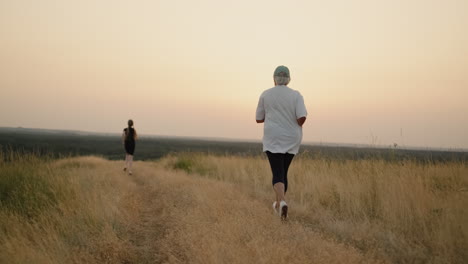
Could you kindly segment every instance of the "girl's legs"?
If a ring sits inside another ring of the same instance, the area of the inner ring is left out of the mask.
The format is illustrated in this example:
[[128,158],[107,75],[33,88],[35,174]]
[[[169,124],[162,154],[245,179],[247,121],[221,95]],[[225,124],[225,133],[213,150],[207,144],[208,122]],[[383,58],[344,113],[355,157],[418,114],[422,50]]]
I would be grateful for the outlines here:
[[128,168],[129,174],[132,174],[132,167],[133,159],[133,155],[128,155]]
[[126,171],[128,167],[128,155],[126,152],[125,159],[124,171]]

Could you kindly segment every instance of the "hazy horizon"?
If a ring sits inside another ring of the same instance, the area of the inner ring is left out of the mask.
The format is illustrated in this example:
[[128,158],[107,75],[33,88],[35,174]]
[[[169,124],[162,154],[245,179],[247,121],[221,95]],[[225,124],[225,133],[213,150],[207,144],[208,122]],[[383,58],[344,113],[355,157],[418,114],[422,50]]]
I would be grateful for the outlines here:
[[[325,141],[306,141],[302,140],[302,145],[317,146],[343,147],[372,148],[402,149],[415,150],[423,150],[446,151],[467,152],[468,148],[455,147],[450,147],[446,148],[442,147],[432,147],[412,145],[400,145],[388,144],[366,143],[331,142]],[[180,136],[160,134],[139,134],[140,138],[166,138],[175,139],[177,138],[191,140],[204,140],[209,141],[232,142],[241,142],[262,143],[262,138],[243,138],[221,137],[188,136],[180,135]],[[49,128],[14,127],[0,127],[0,132],[3,130],[31,130],[31,133],[60,133],[60,132],[80,135],[115,136],[119,136],[122,134],[118,131],[108,132],[97,131],[69,130]]]
[[357,3],[346,1],[247,1],[227,2],[211,0],[191,1],[23,1],[0,1],[0,127],[22,127],[120,133],[130,118],[135,121],[135,128],[143,134],[196,137],[262,140],[263,126],[255,123],[255,110],[258,98],[263,91],[273,86],[272,74],[276,66],[285,65],[290,68],[292,80],[289,87],[299,90],[304,97],[309,116],[304,127],[304,142],[389,145],[468,149],[468,46],[468,2],[460,0],[438,1],[375,1],[367,0]]

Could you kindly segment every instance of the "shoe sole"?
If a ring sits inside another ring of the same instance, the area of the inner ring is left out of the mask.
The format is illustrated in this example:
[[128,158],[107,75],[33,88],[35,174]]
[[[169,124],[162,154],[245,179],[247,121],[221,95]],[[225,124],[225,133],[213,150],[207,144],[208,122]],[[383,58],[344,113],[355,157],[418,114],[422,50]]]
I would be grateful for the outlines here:
[[287,220],[288,214],[288,206],[286,205],[282,207],[281,214],[281,219],[283,220]]

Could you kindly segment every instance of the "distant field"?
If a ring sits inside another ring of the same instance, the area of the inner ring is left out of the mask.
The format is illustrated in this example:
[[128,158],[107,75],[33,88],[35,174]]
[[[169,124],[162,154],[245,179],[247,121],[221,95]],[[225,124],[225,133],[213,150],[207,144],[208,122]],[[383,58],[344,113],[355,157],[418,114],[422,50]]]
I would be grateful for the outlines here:
[[[40,155],[51,155],[55,157],[91,155],[95,155],[114,160],[123,159],[124,152],[120,137],[116,135],[102,135],[96,134],[84,135],[72,132],[46,131],[27,129],[0,129],[0,150],[11,150],[29,153],[33,152]],[[179,138],[147,137],[142,136],[137,142],[135,160],[151,160],[158,159],[170,153],[185,152],[192,152],[222,155],[254,156],[262,153],[262,146],[260,142],[237,142]],[[331,146],[315,145],[301,145],[301,154],[313,159],[347,160],[382,159],[389,161],[413,160],[423,162],[468,161],[468,152],[411,150],[394,148],[388,149],[370,147],[364,148]]]

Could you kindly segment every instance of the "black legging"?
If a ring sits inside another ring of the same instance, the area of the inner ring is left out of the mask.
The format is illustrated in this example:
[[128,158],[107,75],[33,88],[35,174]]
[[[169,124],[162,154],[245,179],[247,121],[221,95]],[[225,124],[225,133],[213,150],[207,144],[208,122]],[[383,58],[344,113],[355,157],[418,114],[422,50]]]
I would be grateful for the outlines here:
[[286,193],[288,186],[288,180],[287,176],[289,167],[294,157],[294,154],[286,153],[272,153],[268,151],[266,153],[268,157],[273,176],[272,179],[272,183],[273,185],[279,182],[283,183],[285,187],[285,193]]

